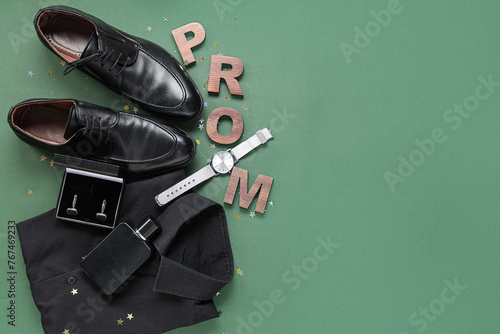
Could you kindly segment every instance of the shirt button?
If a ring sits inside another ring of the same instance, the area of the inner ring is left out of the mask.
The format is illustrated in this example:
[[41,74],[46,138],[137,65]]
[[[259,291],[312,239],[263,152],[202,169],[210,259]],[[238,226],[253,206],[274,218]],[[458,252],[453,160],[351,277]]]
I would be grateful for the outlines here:
[[68,284],[72,285],[76,283],[76,278],[74,277],[69,277],[67,281]]

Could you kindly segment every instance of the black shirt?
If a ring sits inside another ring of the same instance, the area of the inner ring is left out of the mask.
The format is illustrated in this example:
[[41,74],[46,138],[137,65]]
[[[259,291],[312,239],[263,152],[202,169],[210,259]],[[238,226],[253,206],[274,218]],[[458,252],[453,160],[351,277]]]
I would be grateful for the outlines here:
[[182,179],[185,173],[181,170],[149,179],[127,184],[118,221],[137,225],[148,215],[156,217],[162,226],[162,232],[154,241],[156,251],[153,257],[147,262],[111,296],[104,295],[81,269],[80,262],[111,230],[54,219],[54,209],[16,225],[34,300],[41,313],[42,325],[46,333],[78,334],[83,333],[99,334],[120,333],[160,333],[220,316],[211,298],[232,279],[234,271],[233,260],[224,211],[221,205],[196,194],[186,194],[165,208],[160,208],[153,199],[156,195]]

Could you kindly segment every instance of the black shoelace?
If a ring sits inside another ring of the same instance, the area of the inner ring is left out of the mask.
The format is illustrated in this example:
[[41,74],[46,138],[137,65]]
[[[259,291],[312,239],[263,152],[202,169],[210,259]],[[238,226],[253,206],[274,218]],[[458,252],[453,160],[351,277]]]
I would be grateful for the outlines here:
[[[109,119],[102,119],[101,117],[91,116],[84,116],[85,122],[85,126],[83,131],[83,135],[87,136],[89,138],[97,140],[97,143],[93,144],[97,146],[107,141],[109,137],[110,122]],[[96,133],[98,135],[96,139],[95,137]]]
[[[101,53],[95,53],[85,57],[77,60],[68,64],[68,66],[63,73],[64,75],[68,74],[73,71],[77,67],[83,65],[90,61],[96,62],[100,60],[100,65],[103,66],[106,61],[110,58],[114,51],[107,52],[110,50],[106,49]],[[131,58],[127,57],[121,69],[116,72],[115,75],[116,76],[120,75],[129,63]],[[108,71],[112,71],[117,65],[119,61],[124,54],[120,53],[113,64],[108,68]]]

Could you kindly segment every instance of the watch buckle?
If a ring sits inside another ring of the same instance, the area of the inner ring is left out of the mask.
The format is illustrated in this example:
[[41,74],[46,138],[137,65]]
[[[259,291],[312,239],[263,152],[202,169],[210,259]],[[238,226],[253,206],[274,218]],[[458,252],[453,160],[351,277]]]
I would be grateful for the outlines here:
[[267,140],[265,136],[262,132],[263,131],[257,131],[256,133],[257,137],[261,143],[262,144],[266,143],[267,141]]

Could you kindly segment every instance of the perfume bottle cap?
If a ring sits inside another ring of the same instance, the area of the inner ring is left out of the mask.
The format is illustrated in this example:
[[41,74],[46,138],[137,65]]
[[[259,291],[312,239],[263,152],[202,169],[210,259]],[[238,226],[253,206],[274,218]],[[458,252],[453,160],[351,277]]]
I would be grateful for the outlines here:
[[153,218],[149,216],[139,225],[139,226],[136,231],[136,232],[142,239],[146,240],[150,240],[154,238],[161,230],[161,225]]

